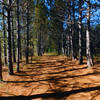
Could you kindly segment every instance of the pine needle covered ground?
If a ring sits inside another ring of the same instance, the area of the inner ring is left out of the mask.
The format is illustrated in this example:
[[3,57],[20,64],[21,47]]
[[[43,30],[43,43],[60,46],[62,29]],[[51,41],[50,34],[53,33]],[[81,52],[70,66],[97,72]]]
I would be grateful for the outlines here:
[[16,69],[14,65],[15,75],[12,76],[8,75],[7,68],[8,67],[3,67],[3,78],[4,82],[1,82],[0,85],[0,100],[6,99],[9,100],[100,100],[100,59],[98,58],[95,59],[95,66],[91,68],[87,68],[87,66],[85,62],[83,65],[78,65],[78,61],[72,61],[64,56],[52,56],[44,55],[46,56],[38,57],[33,57],[33,62],[27,65],[26,65],[24,60],[22,61],[20,65],[21,71],[20,73],[16,73]]

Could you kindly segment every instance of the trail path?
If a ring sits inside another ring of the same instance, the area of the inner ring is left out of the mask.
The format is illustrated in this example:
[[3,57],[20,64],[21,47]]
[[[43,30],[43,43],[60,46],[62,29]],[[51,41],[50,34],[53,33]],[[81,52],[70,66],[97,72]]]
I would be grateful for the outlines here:
[[[29,99],[30,100],[100,100],[100,67],[87,68],[86,64],[80,65],[79,66],[77,61],[70,61],[72,60],[65,58],[67,57],[59,56],[44,56],[42,57],[34,57],[32,62],[31,64],[25,65],[25,62],[23,61],[20,66],[21,66],[21,72],[19,73],[15,73],[15,75],[13,76],[9,76],[7,72],[7,68],[4,67],[3,71],[4,81],[3,83],[0,83],[0,97],[8,97],[6,96],[14,97],[13,100],[17,100],[17,99],[14,98],[19,95],[18,100],[22,100],[22,99],[23,98],[27,100]],[[23,97],[21,99],[21,96],[23,96]],[[24,97],[24,96],[28,96],[26,97]]]

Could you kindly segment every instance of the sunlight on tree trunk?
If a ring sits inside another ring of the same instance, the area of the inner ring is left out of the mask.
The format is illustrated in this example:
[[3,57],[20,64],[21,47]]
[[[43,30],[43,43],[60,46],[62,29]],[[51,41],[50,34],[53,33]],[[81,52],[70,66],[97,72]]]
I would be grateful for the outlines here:
[[87,12],[88,10],[87,15],[87,24],[86,37],[86,48],[87,62],[87,66],[89,67],[93,66],[93,61],[91,53],[90,44],[90,0],[88,0],[89,4],[88,2],[88,5]]

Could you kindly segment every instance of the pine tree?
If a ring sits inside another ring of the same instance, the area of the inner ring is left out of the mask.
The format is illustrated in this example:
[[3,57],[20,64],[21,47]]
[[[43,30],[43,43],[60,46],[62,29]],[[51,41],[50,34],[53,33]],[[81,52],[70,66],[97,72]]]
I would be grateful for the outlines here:
[[88,68],[89,67],[93,66],[93,61],[91,52],[90,43],[90,8],[91,10],[90,4],[90,0],[88,0],[88,4],[87,13],[87,24],[86,37],[86,49],[87,63]]
[[17,28],[18,26],[17,33],[17,72],[21,71],[19,69],[19,65],[20,55],[20,51],[19,53],[20,49],[20,28],[19,15],[19,0],[17,0]]
[[5,16],[5,6],[3,6],[3,11],[2,9],[3,13],[3,42],[4,54],[4,65],[7,65],[7,54],[6,41],[6,29],[5,18],[4,14]]
[[11,42],[11,10],[12,0],[8,0],[8,6],[7,11],[8,17],[7,15],[8,27],[8,38],[7,36],[8,40],[8,66],[9,74],[12,75],[13,75],[13,67],[12,60],[12,56],[11,47],[12,49]]
[[82,0],[79,0],[79,64],[82,64],[83,63],[82,50]]

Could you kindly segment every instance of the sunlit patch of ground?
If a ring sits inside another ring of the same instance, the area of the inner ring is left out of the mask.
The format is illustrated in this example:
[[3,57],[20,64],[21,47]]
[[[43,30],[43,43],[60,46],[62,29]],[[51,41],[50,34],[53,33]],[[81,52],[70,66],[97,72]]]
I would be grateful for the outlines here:
[[22,96],[30,96],[28,97],[34,100],[100,100],[100,66],[100,62],[99,64],[100,59],[94,61],[96,62],[94,67],[88,69],[86,64],[80,65],[78,65],[78,61],[72,61],[64,56],[48,56],[46,55],[42,57],[34,57],[32,63],[26,65],[24,61],[21,62],[20,67],[21,72],[20,73],[16,73],[16,69],[14,66],[15,75],[11,76],[8,75],[7,71],[7,67],[4,67],[3,70],[3,76],[4,82],[0,83],[0,97],[13,96],[11,97]]

